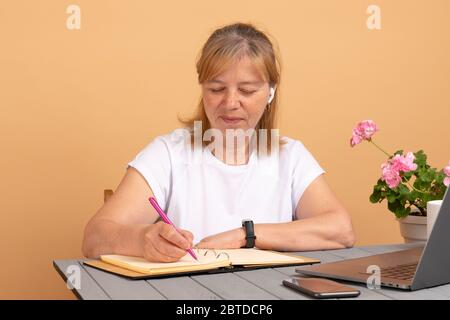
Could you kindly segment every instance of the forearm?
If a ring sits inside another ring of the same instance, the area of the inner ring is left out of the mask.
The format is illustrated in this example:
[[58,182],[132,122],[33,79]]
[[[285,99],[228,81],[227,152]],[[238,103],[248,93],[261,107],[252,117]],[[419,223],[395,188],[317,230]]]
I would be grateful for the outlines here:
[[313,217],[286,223],[262,224],[255,224],[255,233],[257,238],[255,244],[258,248],[282,251],[301,251],[344,248],[353,246],[355,241],[351,223],[344,213],[340,212],[329,212]]
[[142,256],[142,235],[144,230],[150,225],[146,224],[128,225],[122,224],[106,219],[99,219],[90,222],[86,227],[84,235],[82,250],[85,256],[91,258],[95,258],[103,254],[119,254],[135,256]]

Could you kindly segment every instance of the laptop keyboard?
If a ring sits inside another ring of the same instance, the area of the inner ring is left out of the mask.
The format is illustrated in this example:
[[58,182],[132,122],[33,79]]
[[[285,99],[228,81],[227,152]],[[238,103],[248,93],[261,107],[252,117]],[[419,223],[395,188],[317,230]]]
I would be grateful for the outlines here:
[[412,263],[410,264],[404,264],[391,267],[389,267],[381,268],[381,275],[382,277],[386,277],[404,280],[412,280],[416,271],[417,267],[417,263]]

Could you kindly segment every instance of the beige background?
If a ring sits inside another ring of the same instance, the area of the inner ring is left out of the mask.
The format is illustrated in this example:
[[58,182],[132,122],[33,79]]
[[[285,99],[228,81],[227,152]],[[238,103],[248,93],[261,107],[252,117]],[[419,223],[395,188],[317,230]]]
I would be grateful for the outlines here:
[[[384,204],[374,205],[367,201],[373,185],[379,177],[383,154],[367,143],[351,149],[348,143],[353,126],[361,119],[374,119],[382,130],[374,138],[389,151],[425,149],[432,165],[441,168],[450,160],[448,129],[450,110],[450,36],[450,1],[359,1],[209,1],[32,1],[4,0],[0,7],[0,135],[1,149],[0,298],[74,298],[52,266],[52,259],[79,258],[83,226],[102,203],[102,189],[116,187],[125,172],[126,163],[155,136],[166,133],[179,126],[176,116],[189,114],[196,104],[200,91],[196,81],[195,58],[205,40],[216,27],[236,21],[251,22],[277,39],[282,61],[281,110],[280,133],[302,140],[327,171],[328,181],[352,214],[358,238],[357,245],[401,242],[397,223]],[[70,31],[66,27],[66,7],[73,2],[81,7],[81,30]],[[379,4],[382,15],[382,30],[370,31],[366,26],[368,4]]]

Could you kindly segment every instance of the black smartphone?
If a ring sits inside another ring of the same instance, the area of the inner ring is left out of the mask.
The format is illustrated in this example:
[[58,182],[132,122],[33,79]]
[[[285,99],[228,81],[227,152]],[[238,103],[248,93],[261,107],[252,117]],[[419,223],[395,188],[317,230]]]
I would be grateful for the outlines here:
[[356,289],[346,286],[334,281],[326,279],[318,278],[294,277],[296,278],[292,278],[283,280],[283,285],[292,288],[315,298],[323,299],[326,298],[337,298],[352,297],[356,297],[360,295],[360,291]]

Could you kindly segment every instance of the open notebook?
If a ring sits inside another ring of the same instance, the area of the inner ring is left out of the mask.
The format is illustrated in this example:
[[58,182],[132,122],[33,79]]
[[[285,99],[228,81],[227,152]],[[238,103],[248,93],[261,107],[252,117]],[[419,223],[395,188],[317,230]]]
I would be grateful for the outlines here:
[[272,251],[253,249],[232,249],[220,250],[196,249],[197,261],[187,254],[177,262],[165,263],[161,263],[149,262],[143,258],[137,257],[118,255],[102,255],[99,260],[95,260],[85,261],[84,264],[110,272],[137,279],[142,278],[196,273],[208,271],[224,272],[229,271],[236,271],[236,269],[244,269],[277,266],[284,266],[310,264],[318,263],[321,261],[314,259]]

